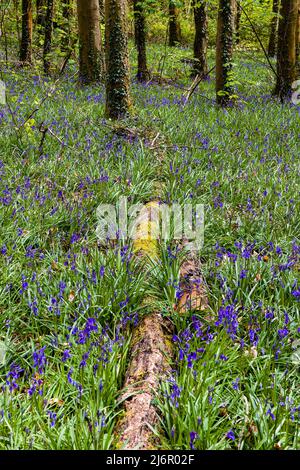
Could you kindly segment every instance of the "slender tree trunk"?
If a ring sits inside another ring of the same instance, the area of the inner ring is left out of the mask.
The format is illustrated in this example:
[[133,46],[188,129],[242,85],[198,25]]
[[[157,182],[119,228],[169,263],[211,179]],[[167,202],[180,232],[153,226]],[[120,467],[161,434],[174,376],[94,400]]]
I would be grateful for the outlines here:
[[178,19],[178,10],[173,2],[175,1],[173,0],[169,0],[169,46],[173,47],[177,45],[177,44],[181,42],[181,32],[180,25]]
[[106,42],[105,46],[106,56],[106,117],[113,119],[120,119],[128,114],[130,106],[129,83],[128,39],[127,26],[127,4],[126,0],[105,0],[105,21],[106,27],[105,34]]
[[99,7],[100,17],[101,23],[104,23],[105,21],[105,14],[104,10],[105,10],[104,4],[104,0],[99,0]]
[[50,68],[50,62],[49,55],[51,51],[52,40],[53,24],[54,1],[55,0],[47,0],[47,7],[45,19],[45,27],[44,46],[43,53],[44,73],[49,76]]
[[104,66],[103,62],[102,42],[100,26],[100,21],[99,0],[77,0],[78,14],[79,36],[79,78],[84,83],[91,83],[102,79]]
[[219,0],[218,20],[217,29],[216,60],[216,95],[217,103],[222,106],[226,106],[230,103],[233,92],[233,88],[231,84],[233,45],[234,19],[235,15],[234,14],[235,0]]
[[19,50],[21,46],[21,41],[20,24],[19,7],[19,0],[13,0],[15,17],[16,22],[17,36],[18,38]]
[[32,64],[32,0],[22,0],[22,30],[20,50],[20,61],[23,63]]
[[192,75],[195,76],[198,74],[205,75],[207,72],[207,41],[208,43],[207,34],[208,21],[207,12],[207,6],[206,2],[199,3],[199,0],[192,0],[192,4],[194,13],[195,35],[194,42],[194,57],[196,61],[193,68]]
[[279,22],[278,37],[277,68],[277,79],[274,94],[280,98],[282,102],[289,98],[292,92],[292,85],[296,78],[296,35],[298,16],[298,0],[286,0],[282,2],[280,12],[281,17]]
[[235,22],[235,30],[236,44],[240,44],[240,24],[242,12],[241,2],[239,1],[237,1],[237,6]]
[[64,2],[62,6],[62,14],[63,20],[62,29],[64,32],[64,34],[61,41],[61,48],[62,52],[66,52],[69,50],[70,44],[70,35],[71,31],[70,26],[70,20],[72,12],[72,9],[71,0],[64,0]]
[[296,32],[296,73],[298,77],[300,74],[300,0],[298,0],[298,14]]
[[36,0],[36,23],[39,27],[39,32],[41,32],[43,27],[45,26],[45,0]]
[[138,66],[137,77],[139,81],[143,82],[149,79],[149,73],[147,68],[146,45],[146,31],[145,18],[144,7],[141,0],[134,0],[133,4],[134,8],[134,17],[135,37],[135,41],[137,49],[138,55]]
[[279,18],[278,16],[280,4],[280,0],[273,0],[273,4],[272,11],[273,15],[271,22],[270,33],[268,49],[268,53],[269,57],[276,57],[277,47],[278,28]]

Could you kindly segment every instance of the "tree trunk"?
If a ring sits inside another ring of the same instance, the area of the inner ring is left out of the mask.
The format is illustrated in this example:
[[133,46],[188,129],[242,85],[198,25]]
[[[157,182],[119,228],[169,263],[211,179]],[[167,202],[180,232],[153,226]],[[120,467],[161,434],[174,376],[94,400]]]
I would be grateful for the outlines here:
[[199,74],[204,76],[207,72],[207,31],[208,23],[207,10],[207,6],[206,2],[199,3],[198,0],[192,0],[192,4],[194,13],[195,35],[194,42],[194,57],[196,61],[193,68],[192,75],[195,76]]
[[279,20],[278,14],[279,12],[280,0],[273,0],[273,9],[272,7],[273,16],[271,22],[270,36],[269,38],[268,53],[269,57],[276,57],[277,47],[278,26]]
[[100,21],[99,0],[77,0],[77,4],[79,33],[79,79],[84,83],[90,83],[101,80],[104,70],[101,33],[100,26]]
[[105,14],[104,10],[105,10],[104,4],[104,0],[99,0],[99,10],[101,23],[105,23]]
[[32,0],[22,0],[22,32],[20,50],[20,61],[23,63],[31,64],[32,60]]
[[240,1],[237,1],[237,8],[235,22],[235,30],[236,44],[240,44],[240,24],[242,12],[242,7]]
[[129,86],[129,72],[128,49],[127,18],[127,0],[105,0],[105,22],[106,26],[105,33],[106,42],[105,46],[106,56],[106,117],[113,119],[119,119],[127,115],[130,107]]
[[216,58],[216,95],[217,103],[222,106],[226,106],[230,103],[233,92],[233,88],[231,84],[233,45],[234,19],[234,8],[235,0],[219,0],[218,20],[217,29]]
[[70,25],[70,20],[72,12],[72,9],[71,0],[64,0],[64,2],[62,6],[62,10],[63,24],[61,25],[62,29],[64,32],[64,34],[61,41],[61,48],[62,52],[68,52],[70,45],[70,36],[71,32]]
[[298,0],[298,14],[296,32],[296,73],[298,77],[300,73],[300,0]]
[[169,3],[169,46],[173,47],[177,45],[177,44],[181,42],[181,32],[180,25],[178,19],[178,10],[173,2],[175,0],[170,0]]
[[49,56],[51,49],[52,39],[53,23],[54,1],[55,0],[47,0],[47,7],[45,19],[45,27],[44,48],[43,53],[44,73],[49,76],[50,68],[50,61]]
[[146,45],[146,35],[145,16],[143,3],[139,0],[133,0],[134,12],[134,17],[135,37],[135,41],[137,49],[138,55],[138,64],[137,79],[142,82],[149,80],[149,73],[147,68]]
[[282,102],[289,98],[292,92],[292,85],[296,78],[296,35],[298,16],[298,0],[286,0],[282,2],[280,12],[281,17],[279,22],[278,37],[277,68],[277,79],[274,94],[280,98]]

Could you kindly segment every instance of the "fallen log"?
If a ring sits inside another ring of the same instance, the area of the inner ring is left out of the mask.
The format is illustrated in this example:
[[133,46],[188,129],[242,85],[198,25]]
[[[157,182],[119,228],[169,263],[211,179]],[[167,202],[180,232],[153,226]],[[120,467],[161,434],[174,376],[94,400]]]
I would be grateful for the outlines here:
[[181,314],[187,313],[193,311],[203,311],[207,310],[209,306],[208,302],[207,291],[201,271],[201,266],[198,258],[194,256],[190,256],[187,260],[183,262],[180,269],[179,298],[178,304],[176,310]]
[[117,432],[117,447],[128,450],[133,449],[145,450],[148,449],[154,449],[159,443],[153,432],[159,421],[157,411],[153,403],[153,399],[159,388],[161,379],[171,373],[172,345],[171,347],[172,328],[171,323],[162,318],[160,314],[155,312],[143,318],[133,334],[131,350],[131,355],[132,359],[128,368],[125,379],[124,388],[121,397],[124,402],[125,413],[118,425]]
[[[128,450],[136,449],[143,450],[155,448],[158,442],[153,431],[157,426],[159,422],[157,411],[153,402],[161,381],[171,373],[172,348],[172,323],[158,312],[155,311],[143,317],[134,331],[130,351],[131,360],[128,366],[123,389],[120,398],[124,403],[124,415],[117,425],[116,430],[116,447]],[[159,228],[159,203],[154,201],[145,205],[140,212],[135,229],[135,234],[133,246],[136,255],[149,258],[156,261],[158,257],[158,245],[157,236]],[[148,310],[151,305],[151,299],[145,299],[144,303]]]

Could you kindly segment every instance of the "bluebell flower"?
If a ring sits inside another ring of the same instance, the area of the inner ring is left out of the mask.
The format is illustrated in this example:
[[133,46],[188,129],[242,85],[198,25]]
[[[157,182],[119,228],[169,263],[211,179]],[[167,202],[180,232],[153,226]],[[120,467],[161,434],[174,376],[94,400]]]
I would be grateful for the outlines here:
[[226,434],[226,438],[233,441],[235,440],[235,435],[233,431],[231,430],[233,429],[229,430]]
[[56,413],[49,410],[48,409],[47,413],[50,418],[51,422],[50,426],[53,427],[54,427],[57,419],[57,415]]
[[198,437],[198,436],[197,432],[193,431],[191,432],[190,433],[190,449],[193,450],[195,449],[194,443],[195,441]]
[[47,361],[46,360],[45,352],[46,346],[45,346],[39,350],[34,352],[33,355],[34,368],[38,368],[38,372],[39,374],[43,374],[46,364]]
[[271,416],[270,417],[274,422],[275,418],[275,415],[272,413],[271,408],[269,408],[266,413],[267,416]]
[[232,382],[233,389],[235,390],[239,390],[239,386],[240,378],[236,378],[234,382]]
[[295,297],[296,297],[297,300],[300,300],[300,289],[299,289],[292,291],[292,295]]
[[70,350],[68,349],[67,349],[63,352],[62,361],[62,362],[66,362],[71,356]]
[[282,329],[279,329],[278,331],[278,335],[280,339],[282,339],[288,335],[289,331],[286,327]]

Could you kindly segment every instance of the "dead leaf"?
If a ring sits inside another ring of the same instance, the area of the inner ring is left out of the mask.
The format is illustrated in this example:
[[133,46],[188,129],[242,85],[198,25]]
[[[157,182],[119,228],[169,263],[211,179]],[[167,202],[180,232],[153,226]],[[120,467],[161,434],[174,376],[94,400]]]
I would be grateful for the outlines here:
[[64,401],[58,398],[52,398],[50,399],[49,399],[48,403],[51,405],[55,406],[59,406],[59,407],[63,406],[64,402]]
[[75,298],[75,291],[71,290],[69,294],[68,300],[70,301],[68,302],[73,302]]
[[59,270],[58,263],[57,265],[56,261],[52,260],[51,265],[52,269],[55,270]]

